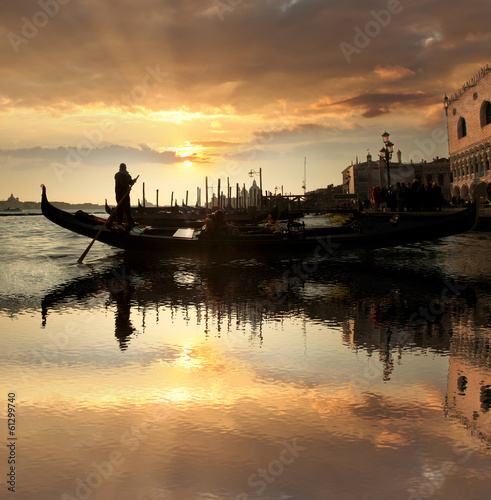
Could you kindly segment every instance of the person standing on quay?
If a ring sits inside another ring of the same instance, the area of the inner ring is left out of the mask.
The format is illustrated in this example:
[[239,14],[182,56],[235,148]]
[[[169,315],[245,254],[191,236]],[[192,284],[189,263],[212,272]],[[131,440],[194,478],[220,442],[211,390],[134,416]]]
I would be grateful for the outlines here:
[[[135,182],[127,170],[126,164],[121,163],[118,171],[115,175],[115,184],[116,200],[119,205],[117,211],[117,218],[118,224],[122,224],[124,216],[126,216],[129,226],[136,224],[131,214],[131,209],[129,191]],[[122,200],[121,204],[118,203]]]

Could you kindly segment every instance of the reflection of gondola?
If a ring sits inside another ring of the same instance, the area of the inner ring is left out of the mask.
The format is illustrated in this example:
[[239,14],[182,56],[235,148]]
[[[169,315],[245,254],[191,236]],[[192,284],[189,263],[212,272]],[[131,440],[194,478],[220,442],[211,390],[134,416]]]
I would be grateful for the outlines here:
[[[99,241],[119,248],[143,251],[197,251],[222,249],[227,251],[236,250],[243,252],[259,251],[263,252],[316,251],[321,253],[332,252],[334,248],[384,247],[435,239],[441,237],[462,233],[472,228],[475,224],[477,208],[473,205],[467,209],[452,214],[438,215],[423,221],[410,217],[396,220],[384,218],[380,220],[365,219],[361,218],[349,227],[326,228],[308,231],[296,226],[287,231],[274,233],[234,234],[210,237],[199,230],[188,229],[183,236],[178,231],[173,234],[158,228],[135,228],[135,231],[119,232],[106,228],[99,234]],[[83,213],[73,215],[59,209],[50,204],[46,196],[46,190],[43,185],[42,204],[43,214],[54,223],[71,231],[93,238],[102,226],[103,221]]]
[[60,303],[68,303],[72,300],[78,305],[81,300],[95,296],[105,291],[109,293],[110,300],[115,303],[116,307],[115,320],[115,336],[119,343],[121,350],[126,350],[130,337],[136,332],[136,328],[132,324],[130,317],[131,311],[131,301],[135,287],[128,278],[114,270],[99,274],[95,274],[85,278],[77,279],[47,294],[43,299],[41,304],[42,318],[42,325],[46,326],[48,314],[50,310]]
[[[181,258],[173,259],[148,256],[144,259],[133,253],[124,253],[117,257],[110,269],[68,282],[47,294],[42,301],[43,322],[53,308],[80,308],[84,299],[99,296],[107,298],[121,316],[115,318],[118,332],[125,333],[127,324],[123,323],[136,308],[144,313],[154,311],[157,318],[162,310],[180,311],[188,318],[195,318],[197,324],[210,322],[216,330],[245,327],[255,335],[260,332],[264,321],[273,320],[292,313],[323,324],[335,325],[341,328],[349,325],[351,332],[342,335],[350,346],[369,350],[386,349],[387,339],[385,333],[390,323],[393,333],[391,343],[396,346],[404,335],[417,345],[448,351],[450,339],[447,321],[451,312],[450,302],[443,314],[435,317],[431,327],[418,321],[414,327],[409,324],[414,313],[431,303],[435,296],[440,296],[443,277],[437,273],[429,274],[425,271],[382,268],[375,262],[354,262],[350,258],[319,261],[310,273],[308,266],[302,270],[302,261],[279,262],[275,259],[252,262],[239,260],[220,264],[215,260],[211,261]],[[477,299],[470,288],[459,292],[459,297],[471,306]],[[204,332],[211,331],[206,324]],[[440,331],[441,335],[434,335],[434,331]]]

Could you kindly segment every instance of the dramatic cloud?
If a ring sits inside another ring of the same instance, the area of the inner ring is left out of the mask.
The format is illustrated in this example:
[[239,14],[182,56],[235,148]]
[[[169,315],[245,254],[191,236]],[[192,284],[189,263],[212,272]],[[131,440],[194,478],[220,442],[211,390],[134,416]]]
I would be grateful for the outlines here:
[[355,109],[362,109],[364,118],[370,118],[391,112],[391,110],[397,110],[403,107],[422,107],[430,104],[435,101],[422,93],[410,94],[399,94],[381,93],[379,94],[365,94],[340,101],[332,103],[331,106],[346,109],[350,108]]
[[[398,78],[411,77],[413,89],[434,91],[434,75],[438,75],[437,81],[445,78],[461,57],[451,65],[444,64],[462,44],[485,40],[490,31],[485,22],[488,12],[488,4],[481,0],[473,3],[472,16],[464,9],[447,2],[444,10],[437,2],[421,1],[401,2],[389,11],[389,2],[379,1],[369,4],[353,0],[346,1],[302,0],[296,2],[251,0],[240,2],[220,13],[219,2],[190,0],[181,2],[149,0],[138,4],[120,0],[115,3],[92,0],[59,4],[52,0],[59,10],[42,27],[43,11],[39,4],[25,1],[15,2],[2,20],[8,50],[2,51],[1,61],[4,71],[2,96],[18,106],[56,106],[118,103],[127,106],[143,105],[154,110],[175,109],[177,103],[191,107],[231,105],[242,112],[250,113],[281,98],[294,102],[307,102],[315,94],[327,94],[338,100],[344,92],[360,92],[362,84],[371,93],[380,83],[370,75],[385,68],[405,68]],[[367,79],[350,87],[338,86],[336,80],[361,74]],[[356,48],[348,64],[340,46],[343,42]],[[467,55],[466,62],[482,63],[483,49]],[[452,49],[452,44],[457,38],[460,44]]]
[[14,150],[8,150],[0,149],[0,157],[7,158],[26,160],[37,162],[65,163],[69,165],[74,162],[79,161],[89,165],[104,166],[110,166],[114,167],[118,158],[124,158],[129,162],[167,164],[182,162],[185,158],[177,157],[175,152],[168,151],[160,152],[154,150],[143,144],[138,148],[113,145],[100,148],[88,148],[84,149],[73,147],[45,148],[40,147],[26,148]]
[[314,123],[301,123],[289,128],[266,130],[257,131],[253,133],[254,138],[252,142],[267,144],[286,144],[311,142],[325,139],[340,132],[340,127],[332,125],[325,125]]
[[414,71],[411,71],[410,69],[399,66],[391,66],[393,67],[385,66],[377,66],[374,70],[375,74],[379,76],[383,79],[396,80],[400,79],[414,75]]
[[[37,146],[63,158],[65,144],[77,145],[83,136],[84,126],[96,129],[105,115],[118,120],[117,130],[96,144],[87,162],[109,163],[121,155],[132,160],[167,164],[180,161],[188,145],[189,162],[212,165],[219,170],[242,147],[262,148],[269,168],[282,170],[284,162],[274,163],[296,145],[330,143],[332,157],[344,162],[321,174],[331,176],[331,183],[354,156],[367,150],[370,133],[377,142],[379,133],[388,127],[409,142],[430,129],[441,125],[435,106],[441,105],[443,95],[456,89],[489,61],[489,1],[477,0],[466,10],[455,0],[443,3],[432,0],[378,0],[369,3],[357,0],[146,0],[136,3],[128,0],[38,1],[18,0],[3,8],[0,25],[4,37],[0,58],[0,110],[4,125],[0,125],[0,148],[30,152]],[[361,152],[349,150],[338,137],[351,144],[360,144]],[[12,166],[5,155],[2,164]],[[149,151],[137,146],[148,143]]]

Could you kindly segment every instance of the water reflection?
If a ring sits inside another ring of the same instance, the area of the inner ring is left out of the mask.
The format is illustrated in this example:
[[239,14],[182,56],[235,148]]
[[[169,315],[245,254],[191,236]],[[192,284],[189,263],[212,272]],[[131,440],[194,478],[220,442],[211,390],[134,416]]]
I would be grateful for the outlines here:
[[476,330],[471,323],[461,322],[455,330],[451,341],[446,408],[447,416],[457,420],[467,428],[491,450],[491,336],[489,330]]
[[128,345],[128,338],[136,332],[136,328],[132,324],[130,317],[131,311],[131,300],[135,289],[130,283],[116,282],[117,283],[116,287],[110,289],[111,298],[115,301],[116,305],[115,320],[115,336],[118,340],[119,344],[121,350],[125,350]]
[[[205,337],[246,328],[252,337],[262,340],[262,327],[265,322],[281,322],[294,318],[303,318],[311,323],[342,328],[343,342],[352,348],[361,348],[387,359],[387,377],[393,369],[393,351],[399,360],[404,350],[414,346],[436,352],[449,352],[453,331],[465,319],[471,319],[476,327],[487,328],[491,316],[489,283],[452,278],[435,270],[431,272],[391,267],[382,269],[373,258],[370,266],[366,261],[320,261],[312,263],[286,261],[278,262],[235,261],[224,264],[201,263],[190,260],[135,260],[124,253],[102,272],[94,267],[86,277],[75,279],[54,288],[42,299],[42,323],[45,327],[50,310],[81,309],[92,297],[99,297],[106,308],[112,307],[115,312],[115,335],[122,349],[126,349],[132,337],[145,330],[145,313],[154,312],[158,323],[161,310],[169,311],[171,318],[180,315],[188,322],[201,327]],[[135,327],[131,318],[136,311],[141,312],[142,324]]]
[[[355,253],[327,261],[200,261],[188,259],[136,259],[125,253],[89,267],[87,274],[54,286],[39,299],[41,317],[33,318],[44,332],[44,342],[73,317],[95,316],[97,325],[88,326],[35,370],[38,391],[23,409],[24,425],[32,430],[29,453],[24,456],[24,472],[44,486],[39,498],[59,498],[64,492],[75,497],[78,477],[84,483],[98,471],[91,464],[105,464],[113,452],[121,453],[113,476],[92,491],[91,498],[104,500],[116,494],[120,498],[246,498],[382,498],[407,499],[413,490],[422,498],[448,460],[460,464],[456,451],[468,435],[475,447],[459,473],[440,481],[435,498],[459,498],[464,488],[487,491],[486,477],[476,487],[475,476],[484,466],[489,439],[490,393],[489,327],[491,286],[477,273],[449,273],[459,266],[444,256],[447,247],[417,247],[362,255]],[[55,483],[41,479],[46,470],[60,470]],[[97,344],[103,344],[104,357],[96,357]],[[28,364],[19,352],[15,362]],[[284,449],[298,450],[298,456],[285,453]]]

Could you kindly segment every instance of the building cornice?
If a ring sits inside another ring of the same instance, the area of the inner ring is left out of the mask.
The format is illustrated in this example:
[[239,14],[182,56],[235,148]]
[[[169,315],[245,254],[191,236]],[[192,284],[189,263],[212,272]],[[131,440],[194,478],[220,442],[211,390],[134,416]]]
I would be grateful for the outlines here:
[[491,69],[487,63],[486,66],[481,68],[481,70],[471,78],[471,80],[462,85],[460,89],[455,92],[448,98],[447,105],[449,105],[458,100],[470,89],[475,86],[476,86],[479,81],[486,76],[487,73],[491,71]]
[[472,152],[470,151],[476,149],[478,150],[483,149],[487,149],[491,146],[490,139],[485,139],[487,140],[474,142],[467,146],[453,152],[450,156],[450,160],[456,156],[461,155],[465,153]]

